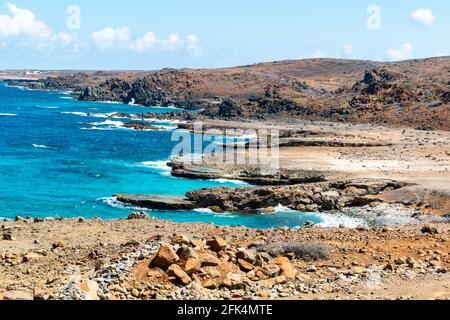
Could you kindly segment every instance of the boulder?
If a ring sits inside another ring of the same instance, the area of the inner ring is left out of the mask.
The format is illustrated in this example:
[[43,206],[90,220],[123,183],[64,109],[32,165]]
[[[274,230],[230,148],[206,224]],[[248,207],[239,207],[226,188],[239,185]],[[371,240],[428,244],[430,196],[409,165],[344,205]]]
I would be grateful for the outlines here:
[[215,237],[214,239],[207,241],[207,243],[206,243],[211,249],[212,250],[216,252],[219,252],[225,249],[226,247],[226,242],[223,238],[219,237]]
[[245,261],[252,264],[255,264],[257,258],[257,254],[256,250],[241,250],[236,253],[236,257]]
[[201,262],[202,267],[214,266],[218,266],[220,264],[220,260],[213,254],[209,252],[205,251],[201,252],[199,252],[199,258]]
[[146,212],[142,211],[140,212],[134,212],[129,214],[128,216],[128,220],[142,220],[149,219],[149,215]]
[[166,243],[162,244],[157,254],[152,260],[150,263],[150,267],[155,268],[160,268],[165,270],[166,269],[173,264],[178,262],[180,259],[179,257],[170,244],[164,244]]
[[243,280],[241,275],[236,273],[228,273],[224,278],[222,282],[222,285],[225,287],[232,289],[239,289],[243,287]]
[[290,279],[295,278],[297,272],[296,271],[287,257],[279,257],[275,258],[272,262],[273,264],[278,265],[281,271],[281,275],[286,277]]
[[194,258],[198,258],[198,254],[197,253],[193,248],[185,246],[181,246],[177,251],[177,255],[182,259]]
[[200,259],[192,258],[188,258],[184,263],[183,270],[189,275],[197,273],[200,271],[202,265],[202,261]]
[[241,259],[238,259],[238,264],[243,272],[248,272],[254,269],[254,266],[250,263],[245,260]]
[[175,277],[180,283],[186,286],[187,285],[191,282],[191,279],[188,274],[184,271],[183,271],[181,267],[176,264],[172,264],[168,269],[167,271],[167,275],[171,277]]
[[421,228],[421,232],[425,234],[435,235],[439,233],[438,229],[429,225],[426,225]]
[[189,245],[190,243],[190,238],[183,234],[176,234],[178,235],[174,235],[173,240],[174,243],[184,245]]
[[190,244],[195,248],[204,248],[202,247],[206,246],[206,242],[202,240],[191,240]]

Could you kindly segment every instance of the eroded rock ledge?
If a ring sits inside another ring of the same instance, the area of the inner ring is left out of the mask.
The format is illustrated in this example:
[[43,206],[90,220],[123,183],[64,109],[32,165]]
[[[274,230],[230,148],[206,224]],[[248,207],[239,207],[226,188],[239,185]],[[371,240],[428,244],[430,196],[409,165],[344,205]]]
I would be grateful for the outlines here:
[[303,185],[250,187],[236,188],[215,188],[198,190],[187,193],[185,198],[167,196],[165,197],[150,195],[116,195],[119,201],[155,209],[172,210],[183,210],[197,208],[207,208],[217,211],[242,212],[249,212],[264,208],[274,207],[280,204],[294,210],[315,212],[340,209],[350,206],[362,206],[378,200],[377,196],[385,192],[396,190],[405,186],[406,184],[389,180],[355,180],[351,181],[323,182]]
[[172,176],[191,179],[207,180],[216,179],[223,179],[238,180],[255,185],[291,185],[305,183],[325,182],[328,173],[323,171],[307,170],[288,170],[286,169],[280,170],[273,174],[261,172],[261,170],[255,167],[242,165],[240,168],[209,165],[195,165],[173,160],[167,164],[172,168],[171,172]]

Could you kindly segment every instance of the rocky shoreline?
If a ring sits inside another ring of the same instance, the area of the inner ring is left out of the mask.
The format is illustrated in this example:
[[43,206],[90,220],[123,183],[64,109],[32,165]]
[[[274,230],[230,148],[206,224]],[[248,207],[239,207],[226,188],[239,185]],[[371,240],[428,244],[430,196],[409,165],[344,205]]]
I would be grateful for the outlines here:
[[303,212],[311,212],[337,210],[352,206],[363,206],[375,202],[381,202],[379,195],[403,188],[405,184],[392,181],[367,181],[361,180],[359,181],[340,181],[321,183],[315,183],[299,185],[283,186],[246,187],[236,188],[217,188],[197,190],[188,192],[185,197],[146,195],[115,195],[119,201],[130,204],[160,210],[187,210],[197,208],[206,208],[218,212],[256,212],[260,210],[273,211],[274,206],[281,205],[291,209]]

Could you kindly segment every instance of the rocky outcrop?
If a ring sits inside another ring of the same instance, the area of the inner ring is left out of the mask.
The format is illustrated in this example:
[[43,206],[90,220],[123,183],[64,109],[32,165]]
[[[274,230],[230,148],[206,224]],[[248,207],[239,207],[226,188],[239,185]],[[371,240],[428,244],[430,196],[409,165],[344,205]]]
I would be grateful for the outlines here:
[[353,181],[327,182],[300,185],[233,188],[214,188],[197,190],[187,193],[185,198],[179,196],[131,195],[116,195],[117,199],[122,202],[159,210],[191,210],[197,208],[214,208],[214,211],[243,212],[251,213],[264,208],[272,208],[278,205],[282,205],[294,210],[311,212],[336,210],[351,206],[362,206],[380,200],[380,194],[402,188],[405,184],[388,180],[377,181],[365,180]]
[[167,164],[172,168],[171,175],[177,177],[202,180],[221,179],[239,180],[256,185],[290,185],[303,183],[320,182],[325,181],[326,172],[311,170],[297,170],[293,171],[287,170],[280,170],[275,173],[270,173],[262,172],[260,168],[241,165],[239,168],[229,169],[229,173],[224,171],[225,168],[205,165],[196,165],[172,160]]
[[185,72],[177,70],[168,69],[157,72],[149,73],[148,75],[132,80],[110,79],[96,86],[87,87],[79,98],[79,100],[98,101],[117,101],[125,103],[134,103],[146,106],[167,106],[186,101],[192,98],[190,88],[195,85],[199,85],[203,80],[197,79]]
[[151,195],[133,195],[121,194],[116,196],[118,201],[143,207],[151,208],[161,210],[190,210],[196,208],[196,205],[188,200],[181,196],[173,196]]
[[122,127],[139,131],[145,131],[149,130],[154,131],[159,131],[164,130],[164,128],[151,125],[147,123],[141,122],[127,122],[122,124]]
[[232,99],[224,99],[221,103],[210,106],[203,113],[203,115],[209,118],[216,119],[235,119],[243,115],[243,108],[239,102]]
[[329,182],[304,185],[284,186],[274,187],[219,188],[197,190],[187,193],[187,198],[198,206],[203,208],[212,207],[218,207],[224,211],[238,212],[245,211],[250,211],[262,208],[274,207],[280,204],[292,209],[302,211],[323,211],[339,209],[349,206],[356,206],[365,205],[374,201],[371,196],[380,194],[386,191],[402,188],[404,184],[388,180],[384,181],[362,181],[355,181]]
[[87,87],[80,96],[78,100],[85,101],[106,101],[123,102],[127,97],[129,91],[131,87],[127,81],[116,78],[105,81],[98,86],[92,87]]

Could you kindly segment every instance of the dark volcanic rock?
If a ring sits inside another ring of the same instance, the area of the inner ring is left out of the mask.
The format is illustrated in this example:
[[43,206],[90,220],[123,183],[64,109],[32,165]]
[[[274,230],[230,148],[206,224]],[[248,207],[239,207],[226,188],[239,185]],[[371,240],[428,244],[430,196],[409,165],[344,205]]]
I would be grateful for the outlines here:
[[122,125],[123,127],[140,131],[148,130],[159,131],[164,130],[163,128],[151,125],[146,123],[140,122],[127,122]]
[[126,81],[119,79],[110,79],[99,85],[100,86],[86,88],[80,96],[78,100],[87,101],[105,101],[124,102],[127,96],[130,89],[130,84]]
[[241,104],[237,101],[232,99],[224,99],[220,104],[216,104],[211,106],[201,114],[209,118],[228,119],[235,119],[243,115],[242,108]]
[[172,196],[150,195],[133,195],[121,194],[116,196],[118,201],[135,205],[148,208],[160,210],[190,210],[196,208],[196,205],[188,200],[181,196]]

